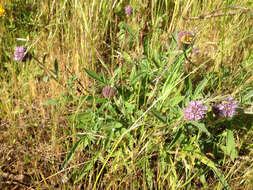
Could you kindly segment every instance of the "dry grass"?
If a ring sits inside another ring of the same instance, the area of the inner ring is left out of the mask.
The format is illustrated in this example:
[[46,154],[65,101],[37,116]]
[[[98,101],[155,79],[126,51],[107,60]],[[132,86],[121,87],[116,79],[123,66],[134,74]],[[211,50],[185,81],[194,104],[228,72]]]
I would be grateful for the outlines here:
[[[2,52],[0,92],[0,144],[0,189],[84,189],[80,184],[75,185],[70,181],[66,183],[61,182],[70,171],[62,171],[61,165],[70,149],[77,140],[75,128],[66,116],[86,108],[86,104],[78,108],[78,104],[64,103],[46,106],[42,103],[48,100],[57,99],[63,95],[69,96],[71,92],[60,85],[67,87],[67,79],[78,73],[78,79],[85,89],[93,93],[98,89],[95,82],[89,79],[83,68],[88,68],[99,72],[103,70],[107,75],[114,72],[117,67],[127,65],[126,57],[121,53],[127,52],[133,60],[142,57],[144,50],[144,39],[149,38],[149,47],[155,52],[165,48],[166,43],[171,41],[171,36],[175,31],[184,30],[195,31],[197,38],[196,45],[201,53],[193,58],[198,66],[206,60],[210,60],[206,66],[207,74],[214,71],[218,72],[223,67],[229,66],[233,74],[226,80],[219,79],[220,91],[236,95],[241,92],[237,88],[252,84],[252,64],[247,57],[252,51],[252,12],[243,13],[238,9],[238,14],[225,17],[215,17],[207,19],[188,20],[181,16],[194,17],[228,5],[227,1],[202,1],[177,1],[175,5],[171,0],[167,3],[148,1],[132,1],[132,5],[135,9],[134,17],[125,18],[122,14],[125,3],[110,0],[106,1],[34,1],[30,0],[29,3],[21,3],[14,9],[15,1],[3,1],[3,5],[9,8],[1,23],[0,37],[4,38],[6,34],[8,39],[1,39],[0,44],[8,46],[0,48]],[[12,52],[18,37],[27,38],[26,44],[40,62],[46,53],[46,68],[52,69],[56,57],[58,59],[60,76],[58,82],[51,80],[47,82],[42,81],[45,74],[34,60],[23,63],[12,62]],[[246,158],[235,163],[239,166],[233,169],[234,176],[229,179],[232,189],[252,189],[252,147]],[[126,41],[121,41],[116,37],[119,31],[119,24],[122,19],[136,32],[138,40],[134,41],[130,47]],[[23,13],[18,10],[19,5],[28,12],[33,10],[33,15],[29,23],[24,23],[25,27],[31,25],[31,32],[23,31],[21,27],[16,26],[16,31],[7,27],[4,23],[8,20],[12,23],[21,22]],[[128,180],[137,176],[117,177],[112,169],[104,177],[116,184],[115,186],[111,183],[113,189],[121,185],[127,189],[133,188]],[[78,151],[69,166],[84,163],[89,160],[84,151]],[[240,1],[233,1],[232,5],[236,6],[253,8],[252,4],[248,0]],[[73,94],[77,97],[87,94],[87,91],[77,92],[78,83],[74,83]],[[86,188],[91,189],[95,177],[87,177],[83,180],[88,184]],[[214,181],[210,188],[221,188]],[[162,3],[163,14],[156,12]],[[239,80],[245,70],[249,70],[245,74],[243,79]],[[252,137],[244,141],[252,144]],[[246,168],[251,168],[248,173]]]

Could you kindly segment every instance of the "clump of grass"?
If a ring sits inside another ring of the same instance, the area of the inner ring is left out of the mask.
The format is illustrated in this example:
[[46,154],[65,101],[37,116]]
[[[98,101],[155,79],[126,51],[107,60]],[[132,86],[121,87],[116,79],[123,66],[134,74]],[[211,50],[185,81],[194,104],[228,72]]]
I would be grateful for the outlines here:
[[[0,121],[3,147],[0,151],[1,176],[8,184],[3,182],[3,187],[12,188],[16,186],[31,188],[57,188],[112,189],[116,188],[133,189],[194,189],[198,188],[235,189],[241,188],[248,189],[252,188],[252,137],[252,76],[251,29],[250,25],[252,10],[248,1],[216,1],[212,2],[187,1],[183,2],[161,1],[133,1],[129,2],[103,1],[82,1],[40,2],[33,0],[19,4],[13,1],[3,3],[0,19],[1,31],[1,62]],[[14,61],[14,51],[17,46],[27,47],[26,52],[30,54],[30,59]],[[201,106],[192,105],[201,101]],[[9,154],[2,154],[8,150]]]

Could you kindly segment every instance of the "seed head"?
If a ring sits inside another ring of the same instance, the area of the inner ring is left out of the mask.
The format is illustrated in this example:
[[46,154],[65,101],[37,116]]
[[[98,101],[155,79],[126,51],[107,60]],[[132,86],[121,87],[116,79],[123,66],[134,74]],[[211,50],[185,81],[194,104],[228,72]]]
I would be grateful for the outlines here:
[[184,116],[185,120],[192,121],[199,121],[204,118],[206,113],[207,113],[207,106],[203,105],[202,101],[191,101],[189,104],[183,111]]

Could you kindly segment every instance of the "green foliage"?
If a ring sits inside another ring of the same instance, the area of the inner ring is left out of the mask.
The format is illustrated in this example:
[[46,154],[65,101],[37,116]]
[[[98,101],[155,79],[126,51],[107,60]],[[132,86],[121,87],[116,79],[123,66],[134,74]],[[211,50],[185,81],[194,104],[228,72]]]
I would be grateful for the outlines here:
[[[59,158],[61,164],[54,165],[57,171],[45,178],[42,171],[37,178],[46,183],[50,176],[67,171],[66,175],[69,180],[65,188],[72,188],[101,189],[107,188],[132,189],[233,189],[236,177],[242,174],[231,166],[239,163],[244,155],[250,156],[252,152],[252,102],[253,98],[252,77],[252,53],[250,43],[249,17],[243,8],[239,16],[226,10],[228,6],[236,6],[235,10],[240,10],[247,2],[226,1],[222,2],[194,1],[131,1],[133,8],[133,15],[126,16],[124,12],[126,1],[79,1],[39,2],[29,0],[19,4],[12,1],[6,5],[6,15],[0,18],[1,29],[0,34],[5,37],[0,40],[1,54],[0,112],[1,122],[6,120],[12,125],[22,125],[21,132],[33,122],[20,119],[27,109],[28,116],[23,118],[36,118],[32,111],[42,109],[38,119],[43,130],[47,130],[51,137],[47,141],[67,154]],[[212,107],[228,96],[233,96],[239,106],[234,117],[226,118],[218,116]],[[184,114],[184,109],[192,102],[200,99],[208,108],[204,118],[199,121],[188,121]],[[178,33],[183,26],[189,29],[196,27],[201,31],[195,32],[196,39],[186,48],[178,48]],[[12,50],[18,45],[27,46],[33,58],[25,63],[13,62]],[[219,6],[225,15],[203,19],[194,17],[214,9]],[[109,85],[116,91],[113,97],[104,97],[102,89]],[[194,60],[194,48],[202,45],[200,60]],[[251,183],[242,178],[238,185],[243,184],[245,188]],[[195,18],[186,18],[182,27],[181,15]],[[40,135],[38,126],[33,134]],[[21,38],[25,40],[16,42],[16,38]],[[232,33],[242,27],[238,33]],[[32,105],[28,109],[25,105]],[[31,158],[26,162],[33,162]],[[16,139],[10,143],[15,144]]]

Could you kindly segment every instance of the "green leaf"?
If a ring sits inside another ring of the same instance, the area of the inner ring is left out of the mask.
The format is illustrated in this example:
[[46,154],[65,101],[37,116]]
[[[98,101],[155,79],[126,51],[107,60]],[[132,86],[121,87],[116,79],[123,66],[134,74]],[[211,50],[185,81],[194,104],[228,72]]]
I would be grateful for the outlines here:
[[191,97],[192,95],[192,82],[190,78],[188,76],[185,80],[186,90],[187,88],[186,95],[186,96]]
[[205,87],[208,81],[205,77],[199,84],[196,88],[194,92],[194,95],[193,99],[195,99],[199,98],[201,92]]
[[132,81],[130,81],[130,84],[132,84],[136,83],[139,78],[142,78],[142,76],[146,76],[146,72],[141,72],[139,73],[134,77]]
[[80,139],[80,140],[75,143],[75,144],[71,149],[70,153],[68,153],[68,154],[64,161],[63,162],[62,166],[63,168],[68,161],[69,163],[69,161],[72,157],[75,152],[81,143],[83,139]]
[[122,22],[122,24],[124,28],[130,35],[134,40],[136,37],[132,29],[124,22]]
[[177,133],[175,137],[171,143],[170,142],[169,149],[172,148],[177,141],[180,137],[183,131],[182,128],[180,128]]
[[88,162],[82,170],[80,175],[74,182],[74,184],[78,183],[81,179],[82,181],[82,179],[93,167],[93,163],[95,162],[89,161]]
[[54,72],[57,78],[58,78],[58,62],[57,58],[55,58],[54,65],[55,72],[54,70]]
[[43,57],[43,65],[45,65],[46,61],[46,56],[47,58],[48,54],[45,54]]
[[42,103],[44,105],[51,105],[59,103],[61,100],[49,100]]
[[224,188],[224,189],[229,190],[230,190],[230,188],[226,180],[223,175],[219,172],[214,163],[215,162],[213,162],[204,155],[202,153],[198,152],[194,151],[196,152],[192,152],[192,155],[187,153],[189,156],[193,156],[197,158],[199,161],[208,166],[211,168],[219,179],[219,181],[223,184]]
[[131,63],[132,62],[133,62],[132,58],[127,52],[123,52],[122,55],[123,57],[126,61]]
[[199,176],[201,182],[205,188],[206,186],[207,188],[207,182],[204,174],[202,174]]
[[157,112],[156,111],[152,111],[152,114],[159,120],[164,123],[168,123],[166,121],[166,117],[162,116]]
[[207,129],[203,123],[201,123],[194,121],[190,121],[190,123],[198,128],[200,128],[198,129],[205,133],[209,136],[211,135],[209,131]]
[[50,77],[48,76],[44,76],[43,79],[44,82],[48,82],[50,79]]
[[230,126],[227,130],[226,142],[226,146],[221,147],[221,148],[226,154],[230,156],[231,160],[234,161],[237,156],[237,151],[235,147],[236,146],[235,141],[231,127]]
[[121,67],[119,67],[115,69],[113,75],[110,80],[110,83],[114,83],[116,77],[121,71]]
[[84,67],[85,72],[94,79],[104,84],[107,84],[99,77],[101,76],[97,75],[94,71],[89,70],[85,68]]
[[212,169],[216,175],[219,179],[219,180],[222,184],[225,190],[230,190],[230,187],[223,175],[215,168],[212,168]]
[[252,90],[248,92],[243,98],[244,101],[246,101],[251,98],[253,97],[253,90]]

